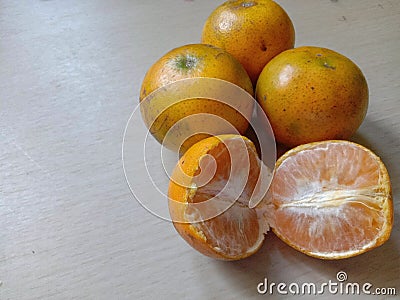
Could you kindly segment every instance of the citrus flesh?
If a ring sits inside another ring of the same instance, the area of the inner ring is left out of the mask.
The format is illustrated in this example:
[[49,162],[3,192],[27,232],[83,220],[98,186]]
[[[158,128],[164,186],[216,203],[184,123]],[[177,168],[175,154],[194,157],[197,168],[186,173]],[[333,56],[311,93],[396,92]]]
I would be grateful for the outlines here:
[[226,260],[235,260],[244,258],[256,252],[261,246],[264,239],[264,234],[268,229],[267,224],[261,220],[256,208],[249,208],[249,201],[255,192],[261,164],[252,142],[246,138],[238,135],[219,135],[221,136],[207,138],[195,144],[182,156],[173,173],[168,192],[170,213],[176,229],[185,240],[193,247],[202,253],[214,258]]
[[374,153],[360,145],[346,141],[324,141],[302,145],[290,150],[278,159],[269,193],[272,212],[268,212],[269,222],[275,234],[290,246],[310,256],[325,259],[339,259],[357,255],[381,245],[389,238],[393,222],[393,213],[391,187],[388,173],[383,163]]
[[226,260],[237,260],[250,256],[260,248],[270,227],[277,236],[287,244],[299,251],[311,256],[322,259],[341,259],[358,255],[381,245],[389,239],[393,224],[393,209],[391,187],[388,172],[379,157],[365,147],[348,141],[334,140],[311,143],[299,146],[287,152],[278,159],[271,184],[267,194],[255,208],[251,208],[250,201],[259,192],[257,188],[262,164],[251,141],[244,137],[236,135],[223,135],[202,140],[190,148],[180,160],[173,173],[168,192],[170,213],[176,230],[193,248],[210,257]]

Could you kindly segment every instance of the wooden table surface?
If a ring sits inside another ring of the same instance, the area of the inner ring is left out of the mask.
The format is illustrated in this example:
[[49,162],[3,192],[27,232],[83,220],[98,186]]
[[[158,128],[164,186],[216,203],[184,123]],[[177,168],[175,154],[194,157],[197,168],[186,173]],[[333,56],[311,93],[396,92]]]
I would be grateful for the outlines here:
[[[354,258],[337,261],[323,261],[298,253],[269,233],[260,252],[245,260],[231,263],[216,261],[201,255],[188,246],[175,231],[171,223],[156,217],[143,208],[132,194],[125,179],[121,157],[122,141],[126,124],[138,102],[139,89],[145,72],[155,60],[172,48],[185,44],[199,42],[202,26],[209,13],[222,1],[201,0],[172,0],[154,1],[120,0],[21,1],[1,0],[0,5],[0,299],[217,299],[290,298],[291,294],[258,295],[257,285],[266,278],[273,283],[335,282],[338,271],[347,272],[348,282],[371,283],[374,287],[396,287],[398,300],[400,293],[400,116],[400,1],[396,0],[305,0],[299,1],[279,0],[294,22],[296,30],[296,45],[315,45],[331,48],[349,57],[361,67],[369,83],[370,103],[367,116],[354,139],[376,152],[386,164],[392,180],[395,210],[395,223],[390,240],[379,248]],[[141,138],[146,130],[140,121],[131,134],[130,167],[143,163]],[[154,187],[145,183],[146,175],[138,166],[139,191],[147,200],[154,195]],[[160,160],[159,149],[149,147],[148,155]],[[339,294],[324,293],[321,298],[340,298]],[[153,201],[166,202],[160,192],[160,198]],[[367,299],[386,299],[376,295]],[[166,175],[160,171],[156,176]],[[316,298],[306,295],[302,298]]]

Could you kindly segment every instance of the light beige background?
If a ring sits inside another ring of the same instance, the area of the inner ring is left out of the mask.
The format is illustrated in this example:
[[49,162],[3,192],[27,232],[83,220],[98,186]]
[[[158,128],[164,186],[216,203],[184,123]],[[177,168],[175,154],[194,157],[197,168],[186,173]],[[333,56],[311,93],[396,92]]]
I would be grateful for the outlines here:
[[[399,228],[400,209],[400,101],[400,1],[394,0],[327,0],[277,1],[287,10],[295,25],[298,45],[316,45],[331,48],[351,58],[363,69],[370,87],[370,104],[368,114],[355,139],[375,151],[386,163],[392,179],[395,207],[395,225],[390,240],[380,248],[357,257],[340,261],[323,261],[311,258],[295,251],[270,234],[261,250],[251,258],[239,262],[229,263],[212,260],[195,252],[180,238],[171,224],[151,215],[133,197],[124,178],[121,157],[122,142],[125,125],[137,103],[141,80],[152,63],[170,49],[184,44],[198,42],[203,22],[220,1],[188,0],[141,1],[131,0],[12,1],[1,0],[0,5],[0,299],[249,299],[257,297],[256,285],[266,277],[272,282],[312,282],[319,283],[336,280],[336,273],[342,269],[348,273],[348,282],[370,282],[376,287],[395,287],[400,295],[399,268],[400,233]],[[142,145],[138,143],[132,150],[133,154],[140,153]],[[152,186],[143,186],[142,192],[151,194]],[[136,135],[142,135],[145,127],[138,125]],[[276,294],[259,298],[280,298]],[[330,298],[334,297],[326,293],[321,297]],[[144,158],[136,155],[138,163]]]

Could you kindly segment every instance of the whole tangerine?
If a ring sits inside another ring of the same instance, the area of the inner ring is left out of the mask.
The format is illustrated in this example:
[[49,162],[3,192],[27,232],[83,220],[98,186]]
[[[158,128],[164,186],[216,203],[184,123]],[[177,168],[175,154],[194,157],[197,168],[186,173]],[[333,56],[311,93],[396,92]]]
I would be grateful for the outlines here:
[[[147,127],[156,140],[171,150],[184,152],[192,145],[202,139],[214,134],[241,133],[246,131],[252,113],[253,103],[251,98],[254,94],[252,83],[243,66],[230,54],[224,50],[211,45],[199,44],[189,44],[174,49],[165,54],[153,64],[147,72],[143,80],[140,92],[141,113]],[[193,87],[189,81],[187,85],[182,80],[200,78],[218,78],[233,85],[248,95],[248,103],[237,103],[235,92],[230,95],[226,95],[227,91],[218,88],[218,82],[215,86],[214,98],[195,97],[191,94],[199,94],[199,90],[206,90],[211,88],[206,82],[198,87]],[[153,92],[176,82],[180,83],[162,94],[157,95]],[[225,92],[225,97],[233,100],[229,103],[218,100]],[[180,99],[182,93],[186,95],[184,99]],[[207,118],[207,116],[216,116],[216,118]],[[238,106],[245,107],[238,110]],[[195,119],[194,115],[201,116]],[[221,121],[226,121],[230,126]]]
[[202,43],[211,44],[224,49],[238,59],[245,68],[255,86],[257,79],[263,68],[273,57],[283,51],[294,47],[295,37],[295,33],[293,24],[290,18],[284,9],[274,1],[268,0],[237,0],[233,1],[227,1],[215,9],[207,19],[204,25],[201,39]]
[[367,112],[369,95],[367,81],[359,67],[347,57],[332,50],[319,47],[305,46],[282,52],[267,64],[260,75],[256,88],[256,97],[269,119],[277,141],[287,146],[291,147],[311,142],[333,139],[349,139],[356,131],[363,121]]

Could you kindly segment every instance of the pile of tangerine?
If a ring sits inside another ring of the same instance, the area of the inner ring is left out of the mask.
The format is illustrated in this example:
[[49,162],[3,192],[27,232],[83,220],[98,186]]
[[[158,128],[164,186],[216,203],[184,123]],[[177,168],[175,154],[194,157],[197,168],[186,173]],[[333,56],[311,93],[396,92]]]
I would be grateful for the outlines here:
[[[393,224],[393,210],[391,186],[388,173],[380,158],[367,148],[347,140],[355,133],[366,115],[368,104],[368,87],[364,76],[356,64],[346,57],[330,49],[310,46],[294,48],[295,34],[292,22],[283,8],[272,0],[226,1],[214,10],[205,22],[200,44],[185,45],[172,50],[159,59],[146,73],[140,92],[141,111],[145,123],[154,137],[162,144],[182,155],[172,175],[168,192],[170,215],[179,234],[194,248],[208,256],[225,260],[235,260],[248,257],[260,248],[269,229],[287,244],[308,255],[323,259],[337,259],[355,256],[381,245],[389,238]],[[218,97],[208,98],[185,95],[196,91],[193,85],[178,89],[171,88],[171,84],[200,77],[216,79],[231,83],[255,98],[270,122],[277,142],[290,149],[277,160],[271,178],[265,175],[265,168],[252,141],[245,136],[253,113],[253,104],[218,101]],[[230,126],[211,118],[189,118],[198,115],[212,115],[226,121]],[[268,180],[269,189],[263,189],[262,180]],[[160,91],[164,91],[163,97],[158,96]]]

